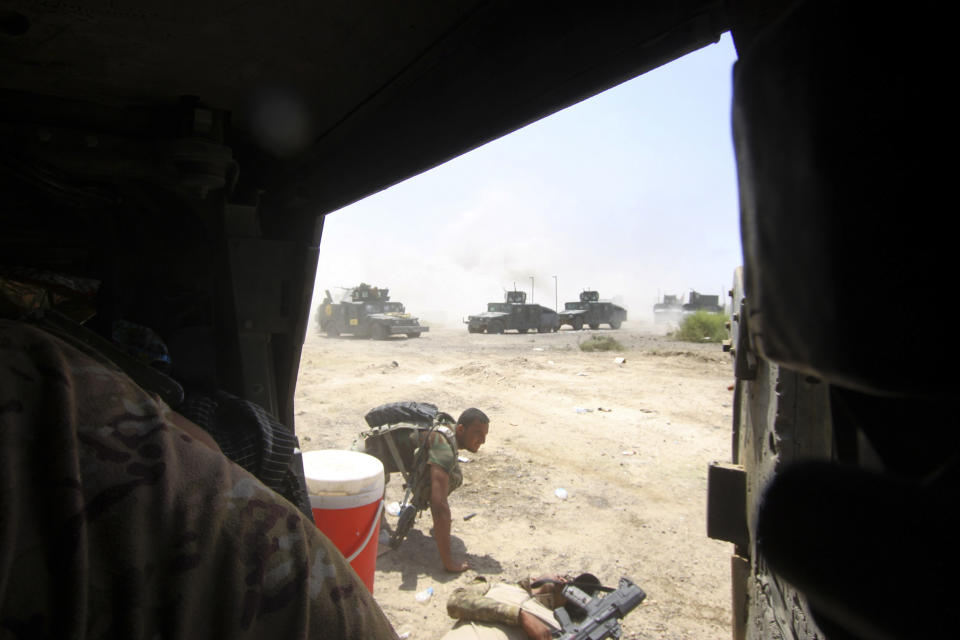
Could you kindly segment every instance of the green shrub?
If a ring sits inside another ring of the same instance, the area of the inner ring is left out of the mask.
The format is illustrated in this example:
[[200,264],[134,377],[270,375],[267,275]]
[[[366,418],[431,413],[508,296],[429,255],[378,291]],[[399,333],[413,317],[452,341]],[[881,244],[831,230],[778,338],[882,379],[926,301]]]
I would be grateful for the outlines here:
[[623,350],[622,345],[612,337],[608,336],[594,335],[579,344],[579,348],[583,351],[591,352],[594,351],[600,351]]
[[675,339],[692,342],[709,342],[718,343],[728,338],[729,333],[726,327],[727,317],[722,313],[712,313],[704,311],[697,311],[683,319],[678,330],[671,334]]

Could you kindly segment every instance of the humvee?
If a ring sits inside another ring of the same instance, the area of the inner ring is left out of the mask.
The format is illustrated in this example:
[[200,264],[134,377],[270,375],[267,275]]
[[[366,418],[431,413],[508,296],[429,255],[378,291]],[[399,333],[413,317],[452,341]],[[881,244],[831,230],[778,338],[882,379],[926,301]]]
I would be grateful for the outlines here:
[[679,321],[682,314],[682,302],[679,296],[673,295],[665,294],[660,302],[655,303],[653,307],[654,320],[655,324],[672,323]]
[[609,301],[601,301],[597,291],[585,290],[579,294],[579,301],[566,302],[564,310],[558,313],[558,322],[560,326],[565,324],[569,325],[575,330],[581,330],[585,324],[594,330],[599,328],[601,324],[607,324],[613,329],[618,329],[627,318],[627,310]]
[[692,289],[689,295],[688,302],[682,305],[682,314],[686,315],[700,311],[704,311],[712,313],[721,313],[724,309],[720,302],[720,296],[716,295],[707,295],[701,294]]
[[358,337],[371,337],[376,340],[383,340],[392,335],[404,334],[409,338],[419,338],[423,332],[429,331],[429,327],[420,324],[418,318],[408,315],[402,303],[390,300],[389,289],[374,287],[362,282],[359,286],[347,289],[339,302],[334,302],[329,290],[325,290],[325,297],[318,308],[317,319],[320,329],[330,337],[335,337],[341,334],[351,334]]
[[[295,425],[294,394],[325,216],[511,131],[732,34],[739,58],[733,73],[733,123],[745,264],[732,291],[733,429],[731,462],[711,466],[708,527],[712,536],[731,542],[735,638],[944,637],[951,635],[955,589],[942,589],[958,571],[952,515],[958,500],[957,341],[931,336],[928,309],[914,301],[939,299],[952,285],[954,242],[942,204],[954,201],[942,145],[954,117],[944,96],[952,38],[938,5],[837,3],[820,0],[654,0],[631,3],[527,3],[463,0],[433,3],[223,3],[210,0],[67,3],[5,0],[0,4],[0,262],[78,275],[99,281],[98,316],[126,316],[154,328],[164,339],[191,334],[204,349],[184,351],[219,387],[259,404],[291,427]],[[879,299],[886,300],[884,321],[863,320]]]
[[465,322],[469,333],[476,333],[501,334],[508,330],[515,330],[522,334],[532,330],[544,333],[556,331],[559,327],[556,312],[552,309],[534,303],[526,304],[526,292],[514,290],[505,292],[504,303],[492,302],[488,304],[487,312],[469,316]]

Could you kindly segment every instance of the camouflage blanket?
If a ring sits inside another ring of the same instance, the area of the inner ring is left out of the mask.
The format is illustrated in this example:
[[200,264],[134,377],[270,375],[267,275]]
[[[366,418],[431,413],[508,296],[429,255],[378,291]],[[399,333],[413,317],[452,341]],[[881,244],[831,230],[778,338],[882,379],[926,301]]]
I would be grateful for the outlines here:
[[292,639],[296,638],[375,639],[396,637],[387,619],[343,557],[300,511],[221,454],[211,438],[142,389],[106,359],[78,349],[36,327],[0,319],[0,636],[7,638],[169,638]]

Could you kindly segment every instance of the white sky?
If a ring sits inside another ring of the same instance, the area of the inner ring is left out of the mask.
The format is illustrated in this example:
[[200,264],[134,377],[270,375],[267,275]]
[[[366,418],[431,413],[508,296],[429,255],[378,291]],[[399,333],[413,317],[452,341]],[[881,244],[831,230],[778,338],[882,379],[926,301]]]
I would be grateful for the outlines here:
[[580,103],[395,186],[327,216],[321,242],[313,310],[327,288],[339,297],[338,287],[366,283],[391,289],[391,300],[400,301],[426,325],[458,325],[467,315],[485,310],[487,302],[503,300],[503,291],[515,285],[530,296],[533,275],[533,301],[553,308],[555,296],[553,275],[557,275],[559,307],[586,288],[598,289],[602,299],[614,299],[628,308],[630,321],[649,321],[659,293],[687,294],[691,288],[707,294],[726,294],[735,267],[741,263],[737,190],[730,121],[731,75],[735,52],[728,33],[719,42]]

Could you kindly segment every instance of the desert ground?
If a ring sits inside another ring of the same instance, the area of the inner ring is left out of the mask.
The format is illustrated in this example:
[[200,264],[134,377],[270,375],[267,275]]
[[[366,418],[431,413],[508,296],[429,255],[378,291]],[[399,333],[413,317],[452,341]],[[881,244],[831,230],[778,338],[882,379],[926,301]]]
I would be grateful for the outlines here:
[[[393,552],[381,546],[373,593],[398,632],[416,640],[439,638],[451,625],[444,604],[453,590],[479,573],[494,581],[513,581],[532,574],[590,572],[612,587],[625,575],[646,590],[647,600],[623,620],[624,638],[719,639],[730,638],[730,544],[707,539],[705,522],[708,463],[713,460],[730,460],[732,366],[717,344],[693,344],[670,340],[661,327],[633,322],[618,330],[496,335],[468,334],[465,328],[433,327],[418,340],[397,336],[385,341],[325,337],[312,324],[304,348],[296,397],[296,426],[304,450],[348,448],[365,425],[363,415],[377,404],[405,400],[428,401],[456,417],[465,407],[476,406],[491,418],[489,437],[477,455],[465,451],[464,486],[450,496],[454,559],[468,559],[472,569],[460,575],[444,572],[432,538],[430,511],[424,512],[401,547]],[[594,333],[613,336],[624,346],[620,351],[583,353],[577,345]],[[387,502],[401,499],[402,481],[397,475],[387,486]],[[436,593],[426,605],[415,601],[415,594],[430,586]],[[557,498],[556,489],[566,489],[567,499]]]

